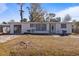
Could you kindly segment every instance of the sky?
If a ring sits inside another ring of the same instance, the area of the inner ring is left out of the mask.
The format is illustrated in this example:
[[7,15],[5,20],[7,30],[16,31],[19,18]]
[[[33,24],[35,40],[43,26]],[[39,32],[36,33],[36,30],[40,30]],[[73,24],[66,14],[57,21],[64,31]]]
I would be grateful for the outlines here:
[[[74,19],[78,21],[79,21],[79,3],[42,3],[41,6],[43,9],[49,13],[55,13],[57,17],[61,17],[63,19],[66,14],[70,14],[70,15],[72,18],[73,21]],[[19,5],[16,3],[0,3],[0,23],[4,21],[6,21],[7,22],[11,20],[20,21],[19,10]],[[23,8],[25,12],[24,13],[24,18],[25,18],[30,19],[28,18],[29,16],[29,15],[27,7],[30,6],[29,3],[26,3]]]

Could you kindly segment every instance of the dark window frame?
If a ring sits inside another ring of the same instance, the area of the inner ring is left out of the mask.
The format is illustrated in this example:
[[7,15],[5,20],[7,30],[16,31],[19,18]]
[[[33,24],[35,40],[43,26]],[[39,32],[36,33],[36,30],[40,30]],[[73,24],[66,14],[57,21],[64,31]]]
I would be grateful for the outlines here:
[[47,25],[45,24],[36,24],[36,31],[46,31],[47,29]]
[[30,24],[30,27],[35,27],[35,24]]
[[64,23],[62,23],[61,26],[61,28],[67,28],[67,25]]

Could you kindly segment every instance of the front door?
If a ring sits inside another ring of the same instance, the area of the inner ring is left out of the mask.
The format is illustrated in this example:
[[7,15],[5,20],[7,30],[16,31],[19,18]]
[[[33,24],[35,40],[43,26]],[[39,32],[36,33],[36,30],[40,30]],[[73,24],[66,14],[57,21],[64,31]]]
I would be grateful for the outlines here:
[[14,34],[21,34],[21,25],[14,25]]
[[54,28],[52,24],[51,29],[52,34],[53,32],[53,30]]
[[54,27],[51,23],[49,26],[49,31],[51,34],[54,33]]

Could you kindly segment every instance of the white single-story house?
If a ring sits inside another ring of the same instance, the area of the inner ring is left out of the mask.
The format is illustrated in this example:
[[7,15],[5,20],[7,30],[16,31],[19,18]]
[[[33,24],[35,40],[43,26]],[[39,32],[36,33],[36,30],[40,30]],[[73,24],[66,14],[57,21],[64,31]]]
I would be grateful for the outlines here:
[[[13,23],[5,24],[0,25],[0,29],[1,27],[2,26],[2,31],[5,32],[9,32],[11,34],[18,34],[31,33],[35,33],[39,34],[37,33],[42,34],[63,34],[63,33],[67,34],[71,34],[72,32],[72,22],[11,22]],[[5,28],[6,27],[8,28]],[[0,30],[0,31],[1,31],[1,30]]]

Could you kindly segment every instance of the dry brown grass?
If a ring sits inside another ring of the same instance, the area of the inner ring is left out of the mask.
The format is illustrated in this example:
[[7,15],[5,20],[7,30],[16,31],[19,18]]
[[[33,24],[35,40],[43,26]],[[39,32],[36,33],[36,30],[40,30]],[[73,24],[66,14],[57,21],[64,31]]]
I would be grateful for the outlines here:
[[[0,55],[24,55],[22,56],[29,55],[31,56],[36,55],[34,56],[38,55],[42,55],[40,56],[45,55],[49,56],[52,55],[79,55],[79,39],[75,38],[67,37],[53,37],[53,35],[21,35],[21,36],[14,39],[15,40],[10,40],[10,41],[0,44]],[[22,41],[26,43],[29,41],[31,43],[27,44],[27,47],[24,45],[21,46],[19,43],[20,42]]]

